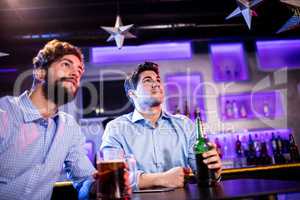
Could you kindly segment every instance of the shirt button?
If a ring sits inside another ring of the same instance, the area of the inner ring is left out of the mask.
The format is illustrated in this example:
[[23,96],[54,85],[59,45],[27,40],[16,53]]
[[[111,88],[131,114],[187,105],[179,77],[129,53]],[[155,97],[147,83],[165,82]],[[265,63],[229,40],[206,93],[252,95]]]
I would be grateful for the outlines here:
[[28,188],[25,189],[25,194],[29,194],[30,193],[30,189]]
[[41,121],[41,125],[47,127],[48,125],[48,121],[47,121],[43,119]]

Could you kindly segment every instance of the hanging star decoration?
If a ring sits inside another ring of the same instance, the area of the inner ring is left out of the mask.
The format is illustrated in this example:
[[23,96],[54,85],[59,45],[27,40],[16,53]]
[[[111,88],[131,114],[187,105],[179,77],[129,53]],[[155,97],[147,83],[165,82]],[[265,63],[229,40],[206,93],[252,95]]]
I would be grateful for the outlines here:
[[9,54],[1,52],[0,53],[0,57],[8,56]]
[[123,26],[121,19],[121,18],[118,14],[116,20],[114,27],[108,27],[102,26],[101,28],[103,29],[110,34],[110,36],[107,40],[108,42],[113,40],[114,39],[118,48],[119,49],[121,49],[123,47],[124,39],[127,38],[135,38],[137,37],[129,32],[129,31],[133,26],[133,24]]
[[234,17],[242,15],[244,18],[246,22],[249,29],[250,31],[251,27],[252,16],[257,16],[257,13],[252,9],[251,8],[258,4],[262,2],[264,0],[255,0],[251,1],[247,0],[237,0],[238,7],[229,15],[226,17],[226,21],[227,20]]
[[293,9],[293,15],[279,30],[275,33],[280,33],[296,28],[300,26],[300,3],[299,1],[291,0],[281,0],[282,3],[285,3],[291,6],[293,6],[292,11]]

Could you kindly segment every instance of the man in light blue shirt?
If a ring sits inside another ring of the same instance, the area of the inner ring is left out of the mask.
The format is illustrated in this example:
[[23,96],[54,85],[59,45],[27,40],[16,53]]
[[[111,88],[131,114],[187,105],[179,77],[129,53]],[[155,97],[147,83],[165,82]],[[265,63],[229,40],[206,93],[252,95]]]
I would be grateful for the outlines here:
[[50,199],[52,194],[53,186],[58,179],[63,170],[66,170],[70,178],[73,180],[75,188],[79,190],[79,198],[88,198],[90,187],[93,181],[92,174],[96,171],[86,155],[83,147],[85,140],[79,126],[72,116],[58,110],[58,107],[72,100],[75,96],[79,87],[81,77],[84,71],[83,58],[81,51],[76,47],[68,43],[55,40],[48,42],[33,60],[34,68],[34,81],[33,88],[29,91],[24,92],[21,96],[15,97],[6,96],[0,99],[0,199],[15,200],[19,199],[26,200],[41,200]]
[[[133,73],[125,82],[125,90],[130,100],[135,106],[134,112],[119,117],[107,124],[102,140],[101,150],[105,151],[111,148],[116,148],[123,149],[126,154],[132,154],[136,157],[138,171],[134,181],[137,187],[144,188],[155,186],[176,187],[182,187],[184,183],[184,176],[188,169],[196,170],[193,148],[196,140],[196,135],[193,122],[183,115],[172,115],[162,110],[162,105],[164,97],[164,89],[159,76],[158,66],[154,63],[146,62],[138,67]],[[220,158],[216,150],[216,145],[211,143],[212,149],[204,154],[204,161],[210,169],[215,170],[215,176],[217,180],[220,176],[222,166]]]

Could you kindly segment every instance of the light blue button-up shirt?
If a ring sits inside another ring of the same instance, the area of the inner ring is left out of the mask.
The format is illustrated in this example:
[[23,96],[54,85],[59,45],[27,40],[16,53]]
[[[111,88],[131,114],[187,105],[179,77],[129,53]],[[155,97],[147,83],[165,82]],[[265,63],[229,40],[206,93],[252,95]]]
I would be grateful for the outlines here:
[[66,170],[69,176],[73,181],[76,188],[83,194],[87,195],[90,185],[93,180],[91,176],[95,169],[87,157],[84,150],[83,146],[85,139],[78,125],[72,116],[60,111],[53,118],[44,119],[33,104],[28,96],[28,91],[17,97],[4,97],[0,99],[0,199],[15,200],[19,199],[26,200],[42,200],[51,198],[53,185],[58,179],[61,173]]
[[[193,146],[196,140],[196,135],[194,125],[192,121],[183,115],[173,115],[163,112],[157,123],[157,127],[153,127],[150,122],[143,118],[141,114],[135,110],[135,111],[117,118],[108,123],[104,132],[100,149],[104,151],[110,148],[120,148],[124,150],[125,154],[133,154],[137,162],[138,173],[150,173],[163,172],[177,166],[190,167],[195,171],[195,157],[193,151]],[[135,183],[137,186],[138,178],[138,174],[136,177]]]

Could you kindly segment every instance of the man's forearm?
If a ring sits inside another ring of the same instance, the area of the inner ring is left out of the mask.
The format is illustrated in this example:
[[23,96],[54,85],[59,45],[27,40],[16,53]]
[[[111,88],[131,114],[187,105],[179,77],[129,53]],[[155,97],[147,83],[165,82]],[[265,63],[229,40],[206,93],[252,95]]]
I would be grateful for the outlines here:
[[149,174],[144,173],[139,176],[139,180],[138,185],[140,189],[152,187],[157,186],[164,186],[163,181],[163,173],[147,173]]

